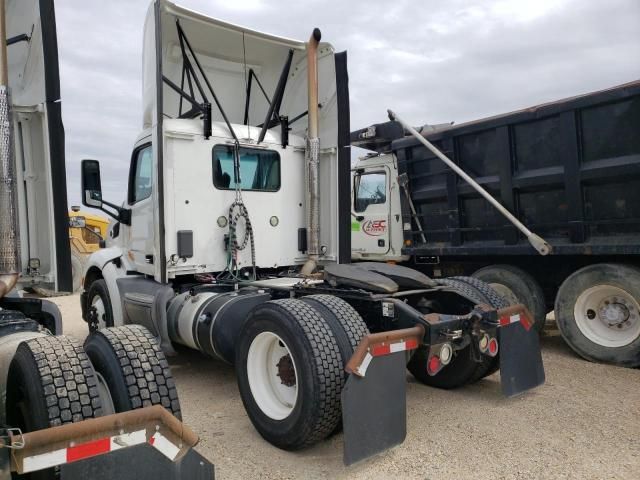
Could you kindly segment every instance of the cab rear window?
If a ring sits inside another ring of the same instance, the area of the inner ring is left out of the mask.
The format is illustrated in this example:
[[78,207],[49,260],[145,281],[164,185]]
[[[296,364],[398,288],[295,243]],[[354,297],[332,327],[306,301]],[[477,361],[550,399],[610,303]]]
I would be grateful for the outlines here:
[[[281,179],[280,156],[276,151],[244,147],[240,147],[239,151],[240,161],[240,172],[239,185],[242,190],[275,192],[279,190],[281,185]],[[235,189],[236,183],[234,176],[234,147],[226,145],[216,145],[213,149],[213,182],[215,187],[219,189]]]

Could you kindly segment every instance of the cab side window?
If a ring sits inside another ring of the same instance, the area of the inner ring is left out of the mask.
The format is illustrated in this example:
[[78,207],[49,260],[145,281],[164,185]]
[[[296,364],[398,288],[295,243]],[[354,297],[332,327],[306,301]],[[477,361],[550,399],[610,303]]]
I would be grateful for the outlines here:
[[371,172],[373,173],[357,174],[354,178],[354,209],[356,213],[364,212],[369,205],[376,204],[384,204],[386,201],[386,174],[383,172]]
[[131,167],[129,182],[128,203],[133,204],[138,202],[151,196],[152,188],[152,177],[153,157],[151,144],[135,151]]

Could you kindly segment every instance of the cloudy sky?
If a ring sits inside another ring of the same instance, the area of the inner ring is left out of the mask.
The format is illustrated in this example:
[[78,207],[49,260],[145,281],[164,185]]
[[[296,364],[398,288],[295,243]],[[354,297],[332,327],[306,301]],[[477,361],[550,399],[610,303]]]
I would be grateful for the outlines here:
[[[292,38],[307,39],[313,26],[321,28],[324,40],[349,53],[352,130],[384,120],[387,107],[395,110],[413,124],[459,122],[487,116],[608,87],[640,78],[640,0],[422,0],[369,1],[299,0],[295,1],[231,0],[177,0],[183,6],[247,27]],[[56,9],[61,68],[63,115],[66,130],[67,174],[70,205],[80,203],[79,168],[81,158],[101,159],[104,198],[119,203],[124,197],[131,147],[141,127],[141,42],[148,0],[111,0],[107,1],[57,0]]]

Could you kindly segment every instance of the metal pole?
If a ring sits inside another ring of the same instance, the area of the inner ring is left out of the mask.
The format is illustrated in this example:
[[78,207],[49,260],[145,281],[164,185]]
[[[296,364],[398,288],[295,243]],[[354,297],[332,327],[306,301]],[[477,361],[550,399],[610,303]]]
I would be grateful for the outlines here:
[[301,271],[305,275],[311,275],[316,269],[320,251],[319,241],[320,233],[320,220],[319,205],[320,201],[319,180],[319,156],[320,142],[318,136],[318,89],[317,56],[318,45],[321,39],[321,31],[315,28],[307,45],[308,93],[308,133],[306,151],[306,170],[308,222],[307,228],[308,236],[308,259]]
[[472,178],[463,170],[420,134],[415,129],[400,118],[392,111],[388,109],[389,118],[397,121],[410,133],[428,149],[461,177],[489,202],[517,228],[525,235],[532,246],[542,255],[547,255],[552,252],[552,247],[543,238],[532,232]]
[[1,207],[0,214],[0,298],[12,290],[16,283],[21,269],[21,262],[19,244],[16,171],[13,144],[13,125],[8,84],[8,68],[6,38],[6,23],[5,0],[0,0],[0,203]]

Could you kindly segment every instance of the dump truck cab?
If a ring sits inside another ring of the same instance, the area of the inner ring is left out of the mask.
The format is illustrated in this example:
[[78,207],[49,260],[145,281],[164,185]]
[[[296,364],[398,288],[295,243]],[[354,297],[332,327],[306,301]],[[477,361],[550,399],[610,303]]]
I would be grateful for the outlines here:
[[351,233],[352,259],[356,261],[391,261],[400,262],[410,258],[403,254],[405,222],[401,208],[401,188],[398,182],[397,162],[394,154],[376,154],[372,153],[358,159],[352,169]]

